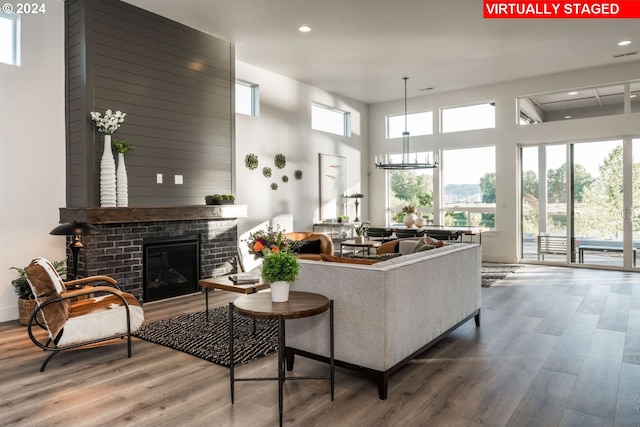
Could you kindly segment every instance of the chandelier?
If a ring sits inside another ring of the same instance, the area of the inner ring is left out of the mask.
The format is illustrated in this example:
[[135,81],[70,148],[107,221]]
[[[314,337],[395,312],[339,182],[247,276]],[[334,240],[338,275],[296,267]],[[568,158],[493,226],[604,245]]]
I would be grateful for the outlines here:
[[404,83],[404,132],[402,133],[403,139],[402,161],[398,163],[391,162],[389,154],[375,156],[374,163],[376,169],[395,170],[429,169],[438,167],[438,157],[435,153],[432,163],[427,155],[426,162],[418,162],[417,154],[416,152],[414,162],[411,162],[409,157],[410,153],[409,144],[410,134],[407,125],[407,83],[408,77],[403,77]]

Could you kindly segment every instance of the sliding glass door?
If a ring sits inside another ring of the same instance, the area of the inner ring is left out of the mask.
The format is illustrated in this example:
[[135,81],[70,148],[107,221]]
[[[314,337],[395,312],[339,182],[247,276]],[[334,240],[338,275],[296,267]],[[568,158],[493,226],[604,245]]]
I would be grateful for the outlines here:
[[640,139],[628,139],[611,140],[551,145],[521,147],[521,231],[521,258],[526,259],[565,264],[582,264],[625,269],[635,268],[636,243],[640,243]]

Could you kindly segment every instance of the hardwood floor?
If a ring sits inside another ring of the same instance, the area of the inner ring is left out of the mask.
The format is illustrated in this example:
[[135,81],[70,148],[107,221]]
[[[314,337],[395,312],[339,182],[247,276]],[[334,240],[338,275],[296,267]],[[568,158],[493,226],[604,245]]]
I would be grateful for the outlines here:
[[[473,319],[391,377],[388,401],[378,400],[376,387],[369,378],[337,368],[335,401],[331,403],[327,380],[285,382],[285,426],[640,426],[640,275],[633,273],[535,266],[528,266],[483,291],[482,326],[475,329]],[[127,360],[125,342],[58,354],[43,373],[37,371],[45,356],[30,342],[25,329],[16,322],[0,323],[0,426],[274,426],[278,424],[277,382],[237,382],[235,405],[230,404],[228,370],[183,353],[138,339],[133,342],[133,357]],[[146,320],[151,321],[204,309],[204,295],[192,296],[145,305]],[[275,375],[276,355],[239,367],[237,376]],[[312,375],[328,368],[324,364],[298,357],[294,373]],[[225,292],[210,293],[212,306],[225,305],[236,296]]]

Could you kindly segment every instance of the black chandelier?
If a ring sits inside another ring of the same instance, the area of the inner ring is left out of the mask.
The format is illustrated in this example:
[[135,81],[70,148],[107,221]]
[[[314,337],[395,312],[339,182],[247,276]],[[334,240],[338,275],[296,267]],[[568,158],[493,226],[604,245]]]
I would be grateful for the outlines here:
[[409,140],[410,134],[407,125],[407,83],[408,77],[403,77],[404,83],[404,117],[405,125],[403,134],[403,141],[402,162],[398,163],[391,162],[388,154],[375,157],[374,162],[376,169],[395,170],[404,170],[427,169],[438,168],[438,158],[437,154],[434,154],[433,162],[427,157],[426,162],[418,162],[417,153],[413,162],[410,161],[409,156]]

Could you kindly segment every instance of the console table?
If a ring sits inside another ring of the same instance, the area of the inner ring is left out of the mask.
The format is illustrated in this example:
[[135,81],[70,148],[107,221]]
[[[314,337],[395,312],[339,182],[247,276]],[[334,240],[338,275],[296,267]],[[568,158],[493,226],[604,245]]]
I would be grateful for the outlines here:
[[[236,381],[254,381],[277,380],[279,384],[279,417],[280,427],[283,423],[283,387],[285,380],[290,379],[298,380],[319,379],[329,379],[331,383],[331,400],[334,401],[335,366],[334,366],[333,301],[324,296],[315,293],[290,291],[288,302],[271,302],[271,293],[256,293],[242,296],[229,304],[229,337],[231,403],[234,404],[234,385]],[[330,376],[298,376],[286,377],[285,372],[284,354],[285,346],[285,320],[314,316],[329,310],[330,320]],[[242,378],[235,378],[234,367],[233,311],[239,314],[256,319],[278,319],[278,377]]]

